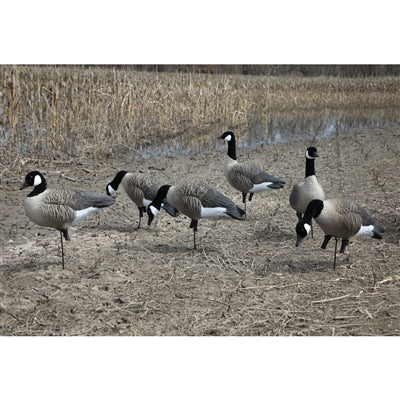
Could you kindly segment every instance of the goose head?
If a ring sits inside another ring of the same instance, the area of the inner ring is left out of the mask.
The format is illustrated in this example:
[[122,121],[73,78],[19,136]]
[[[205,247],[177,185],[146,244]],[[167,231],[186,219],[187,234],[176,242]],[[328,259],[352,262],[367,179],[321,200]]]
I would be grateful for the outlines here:
[[159,188],[159,189],[154,199],[149,205],[147,208],[148,220],[148,225],[150,225],[155,216],[157,216],[160,211],[163,200],[165,199],[169,190],[171,186],[169,185],[164,185]]
[[224,140],[228,142],[233,141],[235,137],[233,132],[229,131],[226,131],[221,135],[216,138]]
[[46,182],[44,176],[38,171],[31,171],[26,175],[24,183],[21,185],[20,190],[24,189],[27,187],[31,186],[36,187],[41,185],[45,185],[44,186],[45,189]]
[[308,147],[306,151],[306,158],[309,159],[316,159],[314,158],[319,157],[319,155],[316,148],[314,147]]

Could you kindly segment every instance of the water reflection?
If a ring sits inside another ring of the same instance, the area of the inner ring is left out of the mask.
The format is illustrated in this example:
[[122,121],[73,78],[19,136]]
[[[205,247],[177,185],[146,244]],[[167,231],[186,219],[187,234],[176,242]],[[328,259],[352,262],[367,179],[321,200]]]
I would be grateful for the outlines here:
[[[239,135],[238,148],[254,148],[266,144],[271,145],[292,142],[302,140],[311,140],[324,138],[334,134],[339,135],[364,128],[368,128],[392,126],[400,126],[400,109],[383,108],[381,109],[332,110],[299,111],[291,112],[275,112],[268,115],[266,121],[257,116],[249,123],[244,136]],[[165,141],[159,144],[155,143],[149,147],[140,149],[133,157],[136,158],[157,156],[163,154],[169,156],[219,150],[224,149],[224,142],[215,139],[221,132],[216,128],[214,134],[199,135],[195,138],[189,133],[180,137]]]

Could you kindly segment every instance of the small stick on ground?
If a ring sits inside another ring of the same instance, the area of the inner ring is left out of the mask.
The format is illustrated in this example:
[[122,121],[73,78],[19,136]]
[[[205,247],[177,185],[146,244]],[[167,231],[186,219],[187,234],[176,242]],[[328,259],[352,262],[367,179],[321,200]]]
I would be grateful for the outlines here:
[[23,324],[25,324],[25,321],[24,321],[12,313],[6,310],[4,307],[0,306],[0,310],[4,311],[4,312],[12,317],[18,321]]
[[313,301],[312,300],[311,305],[320,303],[324,303],[334,301],[343,299],[352,296],[348,294],[349,295],[345,295],[333,298],[320,300]]

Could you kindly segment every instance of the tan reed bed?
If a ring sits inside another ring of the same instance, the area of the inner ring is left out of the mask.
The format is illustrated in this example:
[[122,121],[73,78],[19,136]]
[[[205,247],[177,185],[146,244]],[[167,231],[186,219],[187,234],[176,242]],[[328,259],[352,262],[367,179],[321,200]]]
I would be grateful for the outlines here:
[[2,65],[0,69],[0,122],[0,150],[3,159],[11,161],[19,157],[90,157],[97,158],[135,151],[139,152],[150,144],[178,138],[184,143],[199,141],[200,147],[203,135],[214,135],[224,129],[234,129],[243,134],[255,119],[266,122],[270,112],[332,108],[383,107],[400,105],[400,77],[356,78],[316,77],[311,78],[175,73],[149,73],[109,67],[59,66],[12,66]]

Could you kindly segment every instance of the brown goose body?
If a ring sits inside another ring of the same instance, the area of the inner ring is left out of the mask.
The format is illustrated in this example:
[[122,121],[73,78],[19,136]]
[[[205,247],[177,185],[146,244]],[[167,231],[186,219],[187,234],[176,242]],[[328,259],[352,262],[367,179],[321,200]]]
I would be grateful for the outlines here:
[[[130,173],[124,170],[120,170],[115,176],[113,180],[107,185],[106,190],[107,194],[111,196],[116,194],[116,192],[120,184],[121,184],[130,199],[135,203],[139,211],[139,221],[138,228],[140,228],[141,220],[144,211],[146,211],[146,207],[154,200],[159,189],[162,185],[155,176],[147,174],[136,174]],[[179,214],[177,210],[167,203],[163,203],[162,208],[166,210],[171,216],[175,217]]]
[[325,193],[322,187],[314,174],[305,178],[303,182],[300,182],[294,185],[292,191],[290,195],[289,202],[290,206],[299,214],[304,214],[306,209],[311,200],[318,199],[323,200],[326,198]]
[[24,203],[25,214],[37,225],[55,228],[60,230],[64,230],[91,213],[101,208],[106,207],[114,203],[115,199],[108,196],[82,191],[62,189],[47,189],[42,192],[34,196],[29,196],[25,198]]
[[145,174],[138,174],[126,173],[122,179],[121,184],[127,194],[134,203],[139,207],[147,206],[154,199],[156,195],[158,190],[162,185],[154,176]]
[[239,209],[229,198],[213,188],[201,182],[197,183],[186,183],[176,186],[172,186],[168,191],[166,198],[167,202],[172,205],[182,213],[194,220],[209,216],[226,215],[238,219],[242,219],[244,214]]
[[327,197],[315,174],[315,158],[320,156],[319,155],[315,147],[308,147],[305,155],[306,161],[305,178],[303,181],[298,183],[293,186],[289,199],[289,204],[296,212],[299,220],[304,213],[307,207],[310,202],[315,199],[323,200]]
[[316,219],[315,220],[325,233],[325,237],[323,242],[321,248],[325,249],[330,239],[335,236],[335,246],[334,269],[336,265],[336,249],[338,239],[342,238],[342,243],[340,253],[344,253],[346,247],[349,243],[350,238],[365,235],[369,236],[375,239],[382,239],[385,229],[375,223],[374,219],[371,216],[361,205],[351,200],[339,198],[331,198],[323,200],[315,199],[311,201],[307,207],[304,215],[298,222],[296,226],[297,239],[296,244],[297,248],[310,231],[312,218]]
[[376,227],[375,221],[363,207],[357,203],[351,200],[339,198],[331,198],[323,201],[323,209],[315,220],[322,229],[326,235],[336,236],[337,237],[348,240],[352,237],[363,234],[362,227]]
[[106,195],[77,190],[59,189],[47,189],[45,177],[38,171],[31,171],[26,175],[24,183],[21,185],[20,190],[30,186],[34,187],[33,191],[24,199],[24,206],[25,212],[29,219],[39,226],[44,226],[56,229],[60,231],[60,235],[62,256],[62,265],[64,270],[64,261],[63,238],[70,240],[68,232],[69,227],[83,218],[103,208],[111,205],[115,202],[115,198]]
[[279,189],[284,187],[285,181],[265,172],[256,166],[248,163],[238,163],[236,155],[236,141],[235,136],[232,131],[227,131],[217,138],[228,142],[228,149],[227,156],[224,163],[224,175],[230,185],[234,188],[242,193],[243,202],[246,206],[246,197],[249,192],[249,201],[251,201],[254,194],[260,192],[270,189]]
[[218,217],[229,217],[240,220],[244,220],[245,212],[226,196],[220,192],[204,183],[200,182],[181,183],[176,186],[163,185],[159,190],[156,197],[147,209],[148,217],[149,215],[148,224],[150,225],[155,215],[157,215],[161,207],[162,201],[166,200],[171,206],[175,207],[178,211],[187,216],[191,219],[190,228],[193,228],[193,232],[194,248],[196,248],[196,232],[199,218]]

